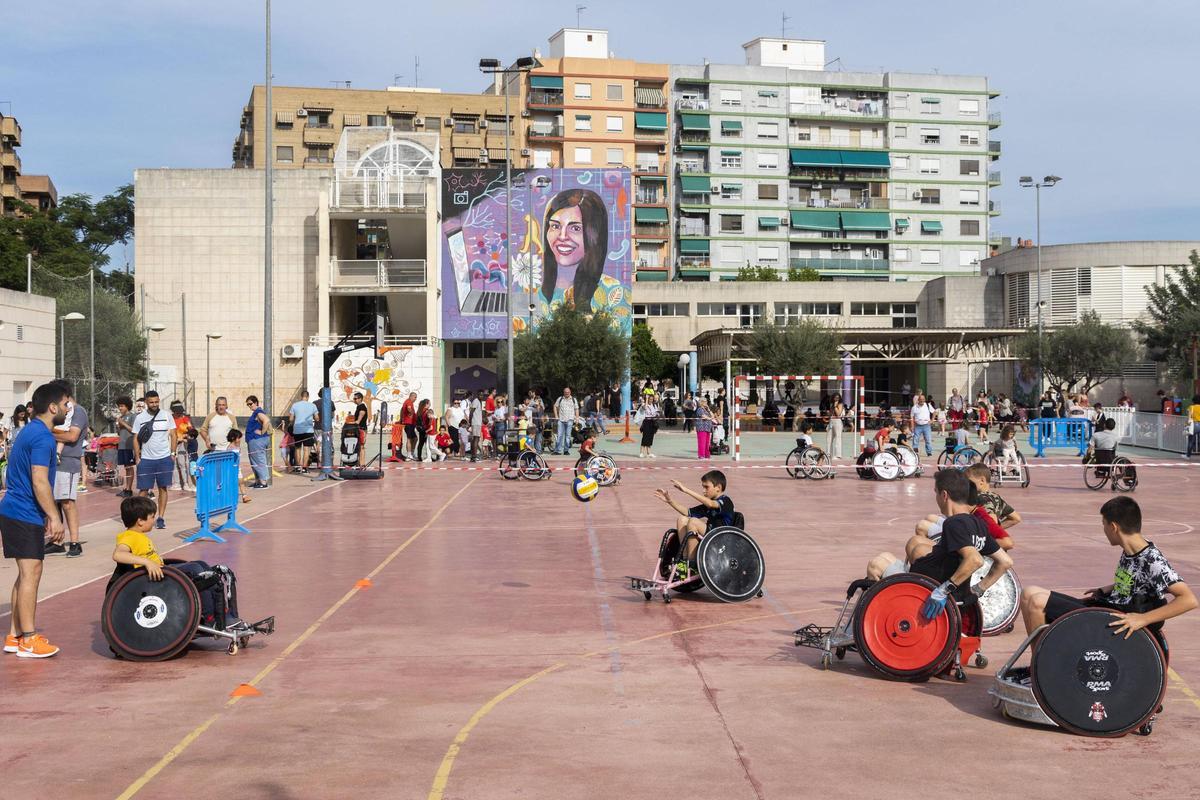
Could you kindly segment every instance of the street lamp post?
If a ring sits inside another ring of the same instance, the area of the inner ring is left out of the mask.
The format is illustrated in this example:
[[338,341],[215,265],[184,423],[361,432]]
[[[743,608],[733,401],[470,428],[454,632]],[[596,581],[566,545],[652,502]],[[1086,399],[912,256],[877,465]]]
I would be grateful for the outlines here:
[[206,333],[206,411],[212,408],[211,387],[211,365],[210,348],[212,340],[220,339],[223,334],[215,333]]
[[71,312],[59,317],[60,334],[59,339],[60,344],[59,351],[59,378],[65,378],[65,321],[73,321],[86,319],[85,315],[78,312]]
[[[166,325],[159,323],[144,325],[143,330],[147,340],[144,360],[145,374],[143,390],[143,396],[149,389],[149,379],[150,375],[149,364],[149,333],[153,332],[157,333],[166,330]],[[143,314],[144,312],[144,302],[143,304]]]
[[503,68],[499,59],[484,58],[479,61],[480,71],[486,74],[499,74],[503,76],[503,86],[505,102],[505,223],[506,237],[505,246],[507,278],[506,282],[507,336],[507,391],[509,416],[514,425],[516,412],[514,368],[513,293],[513,273],[511,253],[512,242],[511,225],[511,203],[512,189],[510,136],[512,125],[512,120],[509,107],[509,92],[508,79],[510,75],[528,72],[543,65],[536,57],[526,56],[517,59],[513,67]]
[[1035,182],[1031,176],[1023,176],[1019,178],[1019,185],[1023,188],[1035,188],[1036,248],[1037,274],[1036,287],[1037,299],[1038,363],[1039,377],[1038,398],[1044,393],[1045,377],[1042,352],[1043,332],[1043,315],[1042,311],[1044,304],[1041,288],[1042,269],[1041,260],[1040,209],[1040,189],[1044,187],[1050,188],[1063,179],[1059,176],[1053,175],[1047,175],[1040,181]]
[[679,393],[678,400],[681,405],[685,395],[686,380],[687,369],[691,359],[690,354],[686,353],[682,353],[677,360],[677,365],[680,371]]

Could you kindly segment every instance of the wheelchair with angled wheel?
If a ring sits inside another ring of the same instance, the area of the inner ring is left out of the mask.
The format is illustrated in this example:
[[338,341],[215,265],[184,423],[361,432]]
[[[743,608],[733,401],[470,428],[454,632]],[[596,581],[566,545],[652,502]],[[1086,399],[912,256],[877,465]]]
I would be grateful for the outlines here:
[[873,442],[868,442],[856,460],[856,471],[860,479],[869,480],[890,481],[920,475],[922,471],[919,458],[916,451],[906,445],[891,444],[879,450]]
[[937,464],[938,471],[949,468],[957,468],[961,469],[983,460],[984,456],[979,450],[967,444],[958,444],[956,437],[947,437],[943,451],[938,455]]
[[788,475],[795,479],[810,479],[819,480],[828,478],[832,479],[836,477],[830,458],[821,448],[806,443],[804,439],[796,438],[797,446],[790,451],[785,459],[785,469]]
[[763,595],[762,587],[765,576],[765,567],[761,550],[755,541],[744,529],[744,516],[734,511],[730,525],[711,526],[699,540],[694,559],[690,561],[680,556],[685,552],[685,545],[674,528],[667,530],[661,541],[656,562],[649,578],[629,576],[631,590],[641,593],[648,602],[657,591],[665,603],[671,602],[671,591],[683,594],[706,588],[720,600],[730,603],[744,602]]
[[[236,608],[236,583],[231,571],[219,565],[193,576],[179,568],[187,562],[178,559],[165,559],[162,580],[152,581],[145,570],[119,566],[110,580],[101,609],[101,628],[111,650],[118,658],[134,661],[163,661],[182,653],[195,638],[208,637],[226,640],[228,654],[235,655],[256,634],[269,635],[274,632],[275,618],[271,616],[249,625],[231,616],[230,609]],[[216,601],[211,619],[203,618],[200,591],[215,588]]]
[[1138,482],[1136,468],[1128,458],[1116,455],[1114,450],[1098,449],[1089,452],[1084,459],[1084,483],[1091,490],[1101,490],[1109,483],[1113,491],[1128,492],[1135,490]]
[[606,452],[598,451],[585,460],[581,458],[575,465],[575,474],[582,474],[592,478],[602,487],[612,486],[620,481],[620,472],[614,458]]
[[1016,450],[1016,464],[1006,463],[1003,456],[997,447],[993,447],[985,454],[983,461],[990,471],[990,484],[995,487],[1014,485],[1026,488],[1030,485],[1030,474],[1026,460],[1020,450]]
[[529,480],[542,480],[551,478],[551,471],[547,463],[539,453],[527,447],[519,431],[507,430],[502,444],[498,449],[499,472],[502,478],[510,481],[522,478]]

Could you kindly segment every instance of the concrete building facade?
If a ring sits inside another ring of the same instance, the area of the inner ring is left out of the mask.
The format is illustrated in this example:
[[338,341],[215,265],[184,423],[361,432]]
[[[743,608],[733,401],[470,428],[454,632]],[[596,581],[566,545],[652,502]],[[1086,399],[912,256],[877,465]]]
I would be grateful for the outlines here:
[[22,144],[22,129],[15,117],[0,114],[0,215],[21,214],[19,203],[25,203],[37,210],[46,211],[57,206],[57,191],[49,176],[24,174],[22,161],[17,151]]
[[39,385],[55,378],[57,373],[56,354],[56,302],[54,298],[0,288],[0,408],[6,419],[16,405],[31,400],[33,391]]

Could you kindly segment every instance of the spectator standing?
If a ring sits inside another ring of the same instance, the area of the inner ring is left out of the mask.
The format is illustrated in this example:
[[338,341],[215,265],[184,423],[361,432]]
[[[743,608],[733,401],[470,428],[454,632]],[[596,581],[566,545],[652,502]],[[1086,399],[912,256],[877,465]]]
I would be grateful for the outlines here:
[[1130,408],[1134,406],[1133,399],[1125,392],[1122,393],[1117,402],[1117,407],[1124,408]]
[[416,392],[410,392],[402,406],[400,416],[400,421],[403,426],[405,435],[406,451],[401,453],[401,460],[406,457],[414,458],[418,442],[416,412],[417,396]]
[[494,414],[497,402],[496,394],[496,390],[493,386],[489,391],[483,403],[483,406],[486,417],[490,420]]
[[445,446],[439,445],[447,455],[456,455],[461,453],[459,428],[465,416],[461,406],[461,401],[456,400],[451,402],[444,412],[443,419],[450,442]]
[[429,399],[422,399],[416,411],[415,420],[417,439],[417,445],[415,453],[415,460],[419,462],[424,460],[424,451],[429,435],[429,429],[432,422],[432,417]]
[[965,400],[957,388],[953,388],[952,393],[947,402],[948,415],[952,425],[961,425],[964,419],[966,407]]
[[468,418],[471,441],[471,455],[470,459],[473,463],[478,461],[479,451],[483,434],[484,412],[484,405],[478,393],[473,393],[469,396],[468,405]]
[[20,658],[48,658],[60,651],[44,637],[36,633],[35,615],[44,556],[46,538],[58,545],[64,536],[64,528],[53,498],[52,477],[56,470],[56,442],[52,429],[67,420],[66,393],[60,385],[52,382],[38,387],[33,394],[34,418],[19,430],[9,454],[6,493],[0,500],[0,536],[4,557],[16,561],[17,575],[12,589],[10,628],[5,640],[4,651]]
[[924,440],[925,456],[933,456],[932,439],[932,411],[923,394],[917,393],[910,414],[913,427],[913,436],[912,447],[919,452],[922,439]]
[[1200,439],[1200,393],[1193,396],[1188,412],[1189,421],[1188,428],[1187,444],[1185,458],[1190,458],[1198,449],[1197,444]]
[[[269,462],[271,429],[272,426],[268,410],[261,406],[257,396],[251,395],[246,398],[249,415],[245,434],[249,460],[256,479],[250,488],[259,489],[268,488],[271,470]],[[362,395],[356,392],[355,397],[364,415],[359,428],[360,442],[365,435],[366,407],[361,404]]]
[[176,428],[172,419],[163,411],[158,393],[152,390],[145,394],[146,409],[134,419],[134,449],[137,474],[137,487],[140,495],[147,496],[151,489],[155,489],[158,512],[155,524],[156,529],[166,529],[165,514],[168,503],[168,496],[174,470],[174,454],[176,447]]
[[544,403],[536,391],[531,389],[526,404],[526,415],[528,419],[528,439],[534,450],[540,454],[543,446],[543,433],[546,424]]
[[712,412],[709,408],[707,402],[702,399],[694,412],[694,423],[697,439],[697,451],[699,459],[709,459],[711,455],[711,443],[714,424],[714,417]]
[[554,454],[566,455],[570,453],[571,438],[574,422],[579,416],[579,405],[577,399],[573,397],[570,387],[564,387],[562,394],[554,403],[554,414],[557,421],[557,437],[554,450]]
[[116,399],[117,413],[115,421],[118,437],[117,463],[122,469],[123,490],[117,495],[122,498],[132,496],[134,476],[133,429],[133,423],[136,416],[133,411],[133,400],[127,396],[121,396]]
[[619,423],[622,413],[621,390],[619,384],[614,384],[606,390],[605,397],[605,402],[608,417],[614,419]]
[[65,421],[56,426],[53,432],[54,438],[61,446],[54,475],[53,494],[66,527],[68,543],[66,547],[59,543],[52,543],[45,549],[47,553],[65,553],[69,558],[82,556],[82,547],[79,541],[79,524],[76,500],[79,488],[86,431],[88,430],[88,416],[86,410],[74,401],[73,388],[69,382],[59,380],[58,384],[64,393],[67,412]]
[[216,451],[224,451],[230,447],[228,436],[229,432],[238,428],[236,417],[228,411],[228,402],[226,397],[220,396],[215,399],[214,410],[203,422],[199,430],[200,436],[204,441],[207,448]]
[[[683,427],[683,433],[689,433],[694,429],[695,421],[698,415],[697,410],[697,402],[693,392],[687,392],[682,403],[682,410],[684,422]],[[710,419],[712,416],[712,411],[710,408],[709,413]]]
[[912,399],[912,388],[910,383],[906,380],[901,387],[901,400],[903,406],[909,406]]
[[1039,418],[1058,418],[1058,409],[1051,390],[1047,389],[1040,400],[1038,406],[1039,414]]
[[319,419],[319,413],[316,405],[309,400],[309,391],[301,391],[300,399],[291,405],[288,419],[293,431],[293,441],[296,449],[297,463],[296,472],[307,473],[311,449],[313,444],[315,427]]
[[831,459],[836,460],[841,458],[842,450],[843,419],[846,413],[846,409],[840,397],[835,395],[832,400],[829,412],[828,441],[827,451]]
[[657,395],[653,394],[648,395],[643,393],[641,405],[638,412],[639,420],[639,428],[641,435],[639,458],[654,458],[658,457],[652,451],[655,436],[658,430],[661,413],[661,406],[658,401]]

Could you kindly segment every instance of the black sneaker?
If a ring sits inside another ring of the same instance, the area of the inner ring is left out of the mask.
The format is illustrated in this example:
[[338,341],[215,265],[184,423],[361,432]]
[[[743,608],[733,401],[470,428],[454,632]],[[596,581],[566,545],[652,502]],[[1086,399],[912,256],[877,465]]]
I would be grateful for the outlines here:
[[66,552],[67,548],[61,543],[46,543],[44,549],[44,554],[62,554]]
[[82,556],[82,547],[80,543],[76,542],[71,542],[68,546],[66,557],[70,558]]
[[124,490],[118,493],[118,497],[123,498],[133,497],[133,492],[129,490]]
[[254,482],[256,483],[251,484],[250,488],[257,489],[263,489],[268,488],[268,484],[259,482]]

